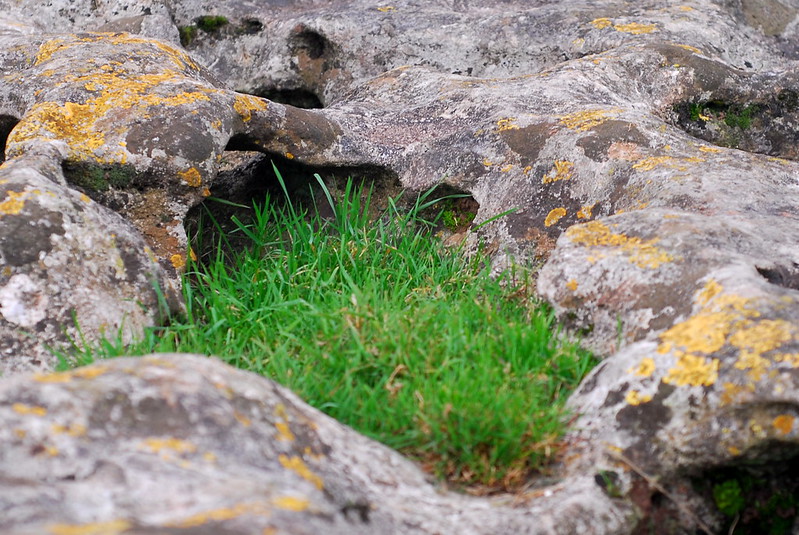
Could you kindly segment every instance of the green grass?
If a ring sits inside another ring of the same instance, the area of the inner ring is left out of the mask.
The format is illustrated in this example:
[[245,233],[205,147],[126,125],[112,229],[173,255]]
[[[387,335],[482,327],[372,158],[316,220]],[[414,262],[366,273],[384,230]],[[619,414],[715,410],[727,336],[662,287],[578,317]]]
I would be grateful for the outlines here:
[[310,404],[346,424],[420,461],[427,469],[459,486],[470,486],[472,491],[511,490],[520,486],[556,454],[565,427],[563,402],[596,361],[559,333],[551,312],[533,298],[530,272],[522,268],[490,278],[486,258],[478,254],[467,259],[460,251],[445,250],[418,213],[435,202],[429,194],[421,196],[409,213],[401,214],[393,201],[386,216],[374,222],[367,217],[370,194],[348,183],[341,200],[334,202],[324,188],[336,216],[326,221],[315,212],[267,199],[253,210],[252,224],[237,223],[238,231],[246,235],[252,246],[233,254],[221,244],[215,257],[191,268],[185,287],[188,317],[161,329],[151,329],[144,340],[130,348],[110,342],[72,354],[70,366],[101,357],[169,350],[217,355],[234,366],[266,375],[293,390]]

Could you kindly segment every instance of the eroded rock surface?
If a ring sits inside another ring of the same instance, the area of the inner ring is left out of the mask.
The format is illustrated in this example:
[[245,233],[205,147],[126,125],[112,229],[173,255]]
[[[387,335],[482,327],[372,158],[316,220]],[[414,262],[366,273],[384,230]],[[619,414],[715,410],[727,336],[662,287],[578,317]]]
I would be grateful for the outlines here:
[[[575,394],[570,403],[580,415],[565,453],[566,482],[590,481],[631,516],[611,516],[590,526],[597,533],[629,533],[654,527],[664,533],[721,529],[724,519],[692,482],[719,467],[747,464],[770,468],[797,456],[797,367],[799,359],[799,166],[798,4],[793,0],[694,2],[481,2],[269,2],[218,1],[0,2],[0,8],[18,22],[2,24],[0,133],[9,138],[0,181],[17,168],[31,176],[63,166],[69,184],[134,221],[167,271],[182,264],[186,245],[180,223],[187,210],[214,189],[219,157],[225,149],[255,149],[280,163],[319,168],[365,169],[419,191],[441,183],[472,196],[480,206],[475,224],[514,210],[468,238],[488,244],[498,270],[514,261],[548,260],[539,277],[539,291],[605,360]],[[4,266],[8,281],[0,289],[0,299],[26,301],[25,309],[3,305],[4,322],[48,323],[30,266],[46,263],[60,226],[42,222],[25,267]],[[426,510],[441,523],[419,523],[419,531],[470,532],[469,519]],[[0,203],[11,207],[22,190],[13,189]],[[208,15],[224,17],[214,28],[202,22]],[[498,531],[525,530],[511,522]],[[188,51],[175,44],[180,33]]]

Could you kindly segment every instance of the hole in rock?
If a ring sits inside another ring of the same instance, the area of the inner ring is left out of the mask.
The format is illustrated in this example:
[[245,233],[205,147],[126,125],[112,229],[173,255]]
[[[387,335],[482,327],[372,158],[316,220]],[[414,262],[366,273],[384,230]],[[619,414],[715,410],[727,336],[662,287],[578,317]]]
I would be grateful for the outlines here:
[[795,290],[799,290],[799,265],[793,263],[791,267],[777,265],[766,267],[756,267],[758,273],[766,279],[769,283]]
[[397,176],[391,171],[377,166],[344,167],[310,166],[278,155],[253,152],[228,150],[224,153],[220,171],[211,188],[211,197],[189,211],[185,219],[185,227],[195,253],[202,259],[213,258],[221,239],[227,252],[239,251],[250,242],[233,221],[234,217],[245,226],[253,221],[253,203],[261,203],[267,195],[273,203],[285,203],[287,199],[272,166],[273,161],[284,182],[291,202],[302,210],[318,210],[321,217],[327,219],[336,217],[314,175],[318,173],[335,201],[342,197],[347,179],[351,177],[356,185],[363,185],[367,191],[371,188],[370,217],[379,218],[388,207],[388,200],[400,198],[399,209],[407,208],[415,196],[403,192]]
[[290,38],[289,45],[294,55],[299,55],[302,51],[307,55],[309,59],[314,60],[321,58],[330,49],[330,43],[324,36],[308,28],[300,27],[298,32]]
[[5,152],[7,139],[10,133],[18,123],[19,119],[10,115],[0,114],[0,163],[5,162]]
[[268,99],[275,102],[305,109],[317,109],[325,107],[317,94],[304,88],[288,89],[267,88],[256,91],[254,95]]
[[710,510],[723,520],[721,533],[731,533],[733,528],[736,535],[787,534],[794,533],[793,528],[799,514],[799,456],[789,454],[790,446],[783,444],[770,448],[770,452],[759,455],[760,459],[770,459],[770,462],[754,462],[716,468],[705,473],[693,480],[694,489],[703,496]]
[[729,99],[718,96],[705,100],[692,100],[679,103],[673,107],[673,121],[675,125],[693,136],[715,145],[790,159],[799,159],[799,89],[785,88],[762,100],[743,100],[737,97]]

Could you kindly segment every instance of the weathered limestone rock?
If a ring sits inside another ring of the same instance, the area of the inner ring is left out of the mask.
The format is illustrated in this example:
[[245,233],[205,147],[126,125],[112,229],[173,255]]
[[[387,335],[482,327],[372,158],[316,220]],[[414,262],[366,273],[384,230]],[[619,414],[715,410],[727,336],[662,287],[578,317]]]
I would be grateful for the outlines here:
[[576,478],[546,490],[510,498],[471,498],[436,489],[418,468],[391,450],[361,436],[303,403],[296,396],[266,379],[240,371],[203,356],[157,355],[134,359],[117,359],[67,373],[11,378],[0,383],[0,483],[0,530],[9,535],[76,533],[130,534],[147,533],[305,534],[526,533],[618,533],[630,514],[629,506],[607,497],[590,477]]
[[[799,352],[799,153],[799,20],[796,0],[692,2],[528,2],[403,1],[381,6],[365,0],[243,3],[237,0],[24,2],[0,0],[0,9],[24,25],[2,24],[0,134],[8,136],[6,163],[0,175],[29,165],[32,174],[55,177],[62,163],[69,183],[133,220],[166,268],[183,263],[182,218],[213,184],[223,150],[256,149],[283,164],[376,171],[418,191],[440,183],[469,194],[480,204],[476,224],[513,210],[469,238],[489,244],[497,270],[515,260],[547,259],[538,281],[539,292],[605,359],[570,402],[580,415],[565,453],[563,473],[569,475],[550,502],[534,493],[522,513],[468,501],[476,516],[419,507],[433,495],[427,486],[401,504],[374,490],[369,503],[385,503],[386,518],[407,520],[421,532],[480,532],[476,518],[496,532],[535,532],[538,507],[551,507],[540,532],[628,533],[655,526],[663,532],[721,529],[722,519],[709,496],[693,489],[691,481],[717,468],[748,463],[767,468],[797,456],[797,363]],[[79,33],[99,29],[137,31],[170,41],[186,26],[197,26],[186,53],[163,41],[116,33]],[[60,226],[42,222],[30,262],[47,260]],[[2,305],[13,321],[46,322],[44,307],[29,298],[23,308]],[[0,288],[0,298],[19,303],[39,279],[28,276]],[[597,514],[589,529],[568,523],[570,507],[584,497],[587,504],[574,523]],[[224,83],[237,90],[322,110],[304,110],[233,92]],[[227,23],[213,29],[197,27],[205,15],[225,16]],[[329,497],[307,499],[321,510],[341,503]],[[656,524],[665,510],[674,512],[672,524]],[[306,511],[301,526],[320,527]],[[599,502],[609,506],[610,516],[600,520]],[[274,436],[264,448],[281,446]],[[669,506],[654,503],[660,492]],[[24,188],[40,188],[33,178]]]

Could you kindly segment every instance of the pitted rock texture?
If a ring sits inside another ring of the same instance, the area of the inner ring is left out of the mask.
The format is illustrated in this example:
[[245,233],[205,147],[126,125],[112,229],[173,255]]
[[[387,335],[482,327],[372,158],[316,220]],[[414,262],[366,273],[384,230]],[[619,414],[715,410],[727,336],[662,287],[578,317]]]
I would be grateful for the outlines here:
[[117,359],[66,373],[12,378],[0,383],[0,437],[4,446],[0,452],[0,529],[6,535],[76,533],[130,534],[139,533],[311,534],[520,533],[587,533],[599,518],[604,522],[602,533],[614,533],[626,523],[630,507],[607,498],[590,478],[577,478],[553,488],[531,503],[535,493],[510,499],[470,498],[436,489],[418,468],[388,448],[369,440],[302,403],[295,395],[262,377],[239,371],[205,356],[155,355],[133,359]]
[[[799,353],[799,165],[796,161],[799,136],[799,4],[794,0],[691,2],[466,2],[344,2],[142,1],[0,2],[0,7],[18,23],[3,23],[0,133],[8,136],[6,172],[34,153],[50,155],[31,169],[63,164],[69,183],[133,219],[166,267],[180,264],[186,240],[179,228],[184,213],[212,189],[223,150],[257,149],[276,161],[300,166],[375,170],[416,191],[440,184],[471,195],[480,205],[475,225],[511,211],[469,236],[471,245],[486,244],[498,271],[512,262],[547,260],[538,279],[538,291],[604,360],[570,401],[579,417],[564,453],[563,473],[578,482],[613,473],[613,486],[600,477],[596,486],[635,511],[620,525],[599,521],[589,528],[600,534],[652,529],[665,533],[722,530],[723,518],[690,483],[714,468],[745,463],[772,467],[797,455],[797,361]],[[18,299],[32,283],[19,278],[16,286],[0,288],[0,297]],[[9,312],[13,318],[34,321],[45,311],[32,300],[24,312]],[[46,260],[59,226],[30,249]],[[225,16],[227,23],[207,31],[198,26],[203,15]],[[176,31],[197,27],[184,52],[175,43]],[[445,525],[458,533],[471,528],[461,517],[446,517]],[[80,33],[99,30],[144,32],[159,40],[117,33]],[[260,99],[257,95],[313,108],[309,110]],[[671,510],[674,524],[657,524]],[[121,105],[103,107],[107,95]],[[91,187],[97,175],[109,183]]]

